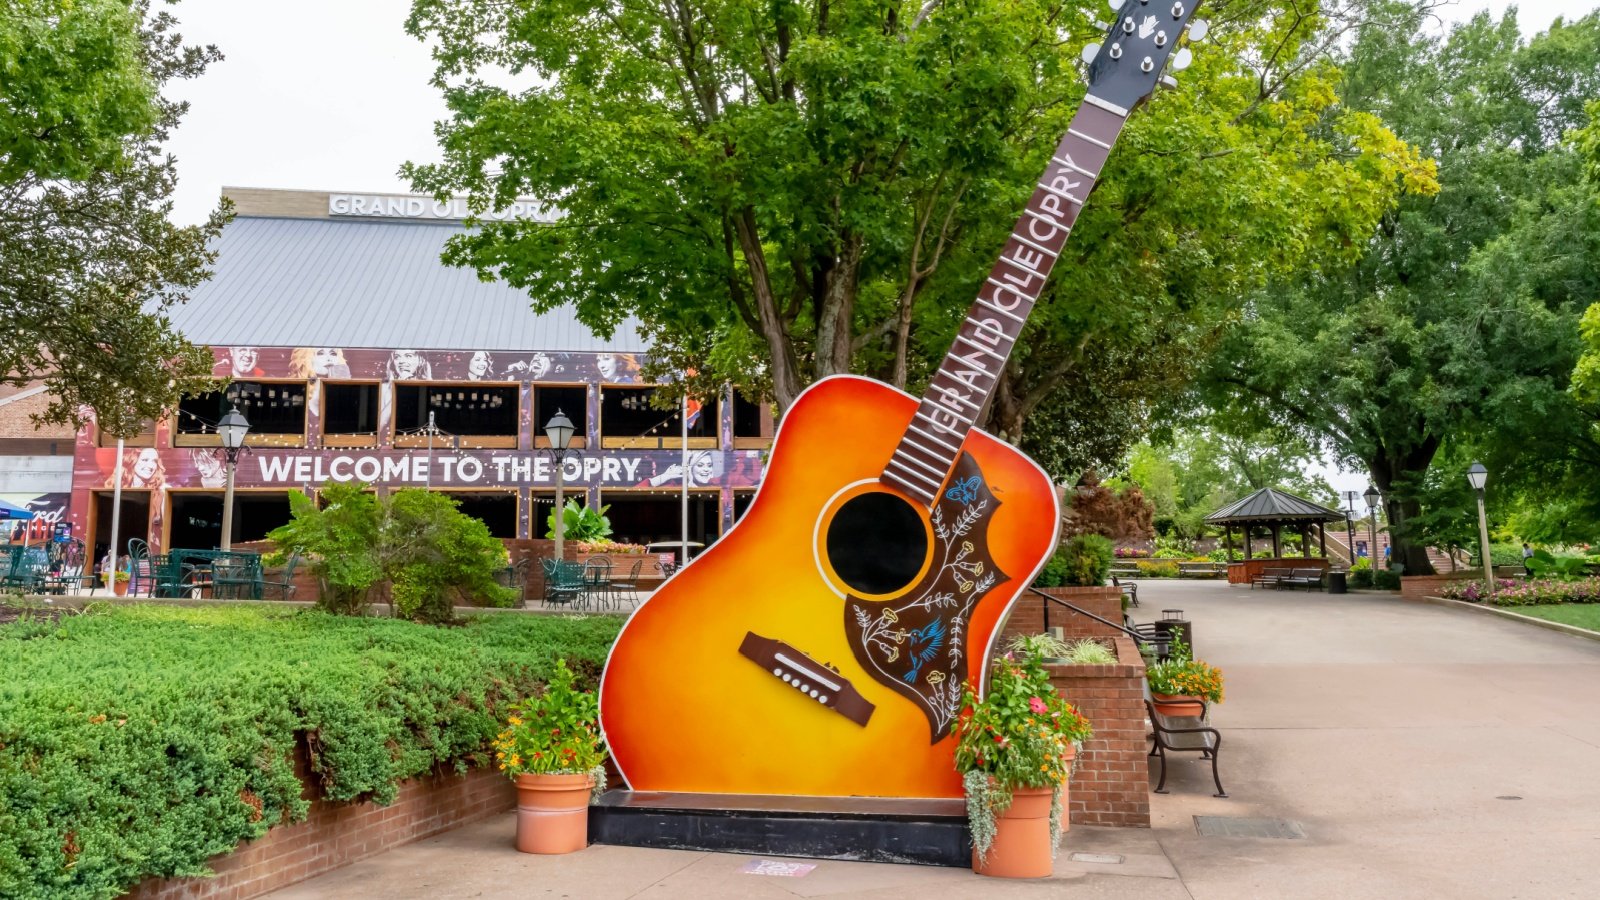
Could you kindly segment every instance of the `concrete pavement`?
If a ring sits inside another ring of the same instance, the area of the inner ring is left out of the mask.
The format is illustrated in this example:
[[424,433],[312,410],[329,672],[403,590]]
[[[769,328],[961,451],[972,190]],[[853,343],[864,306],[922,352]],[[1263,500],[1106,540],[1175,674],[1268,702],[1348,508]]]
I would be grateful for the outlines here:
[[[1231,588],[1216,582],[1144,580],[1136,619],[1156,619],[1163,608],[1181,608],[1194,625],[1197,654],[1225,670],[1227,701],[1213,709],[1213,720],[1223,731],[1222,778],[1231,798],[1212,798],[1208,769],[1192,757],[1175,761],[1169,795],[1153,795],[1151,829],[1075,828],[1066,836],[1053,879],[1002,883],[957,870],[821,861],[799,878],[742,873],[749,856],[597,846],[567,857],[535,858],[512,850],[513,816],[507,815],[383,854],[272,895],[279,900],[341,897],[696,897],[919,897],[941,892],[948,896],[1138,898],[1540,898],[1600,896],[1600,877],[1591,861],[1600,851],[1600,673],[1600,643],[1486,616],[1372,594],[1337,596]],[[1284,818],[1300,825],[1302,839],[1201,836],[1194,816]]]

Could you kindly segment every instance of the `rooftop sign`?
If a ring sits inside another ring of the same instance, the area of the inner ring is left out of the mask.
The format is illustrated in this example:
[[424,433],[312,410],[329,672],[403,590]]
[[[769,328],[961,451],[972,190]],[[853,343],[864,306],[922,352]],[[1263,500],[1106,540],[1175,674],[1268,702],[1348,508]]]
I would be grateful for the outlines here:
[[[471,215],[465,198],[453,198],[448,201],[439,201],[430,196],[379,194],[352,194],[330,193],[328,197],[328,215],[342,217],[396,218],[426,220],[460,220]],[[483,212],[478,218],[493,220],[525,219],[544,222],[553,222],[560,218],[559,212],[547,208],[533,200],[514,201],[507,209]]]

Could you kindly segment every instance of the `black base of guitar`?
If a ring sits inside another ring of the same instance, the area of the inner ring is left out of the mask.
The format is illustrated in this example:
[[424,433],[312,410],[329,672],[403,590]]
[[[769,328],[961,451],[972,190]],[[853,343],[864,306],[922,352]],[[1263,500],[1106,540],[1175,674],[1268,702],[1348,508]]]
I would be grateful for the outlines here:
[[592,843],[775,856],[964,867],[971,866],[971,844],[964,801],[884,798],[829,798],[671,793],[638,793],[619,789],[606,792],[589,811],[588,832]]

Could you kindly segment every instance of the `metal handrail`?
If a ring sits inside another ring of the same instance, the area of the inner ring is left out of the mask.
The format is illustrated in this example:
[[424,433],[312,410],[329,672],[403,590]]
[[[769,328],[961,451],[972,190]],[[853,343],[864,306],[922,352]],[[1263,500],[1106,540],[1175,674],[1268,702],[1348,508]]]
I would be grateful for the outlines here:
[[[1063,599],[1046,593],[1030,585],[1027,589],[1031,592],[1043,598],[1047,601],[1054,602],[1091,619],[1122,632],[1138,642],[1144,644],[1153,644],[1158,643],[1147,636],[1130,629],[1123,625],[1113,622],[1077,606]],[[1045,608],[1045,625],[1048,630],[1048,604]]]

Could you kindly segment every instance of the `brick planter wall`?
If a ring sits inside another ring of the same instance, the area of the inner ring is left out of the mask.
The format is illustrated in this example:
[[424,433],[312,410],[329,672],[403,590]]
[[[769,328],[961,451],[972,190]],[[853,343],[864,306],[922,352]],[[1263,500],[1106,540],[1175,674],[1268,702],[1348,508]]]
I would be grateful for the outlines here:
[[[1113,665],[1050,666],[1051,679],[1057,690],[1090,720],[1095,734],[1083,747],[1069,790],[1069,819],[1072,824],[1150,827],[1147,749],[1143,689],[1146,668],[1135,643],[1124,634],[1053,603],[1048,612],[1049,626],[1062,628],[1066,639],[1092,637],[1112,640],[1120,662]],[[1121,593],[1117,587],[1064,587],[1043,590],[1113,622],[1121,622]],[[997,639],[1001,647],[1015,635],[1043,633],[1046,616],[1043,599],[1029,593],[1017,601]]]
[[1461,580],[1469,580],[1476,577],[1481,579],[1482,574],[1481,570],[1462,570],[1452,573],[1429,575],[1401,576],[1400,598],[1407,600],[1418,600],[1430,596],[1440,596],[1439,591],[1448,583]]
[[[395,802],[385,807],[370,802],[348,803],[314,800],[305,821],[276,826],[260,839],[241,843],[233,853],[213,857],[209,862],[214,878],[145,879],[127,895],[135,900],[190,900],[225,897],[234,900],[259,896],[382,852],[514,808],[516,788],[500,772],[485,768],[460,776],[451,774],[422,777],[402,784]],[[298,761],[303,783],[307,781],[303,751]]]

